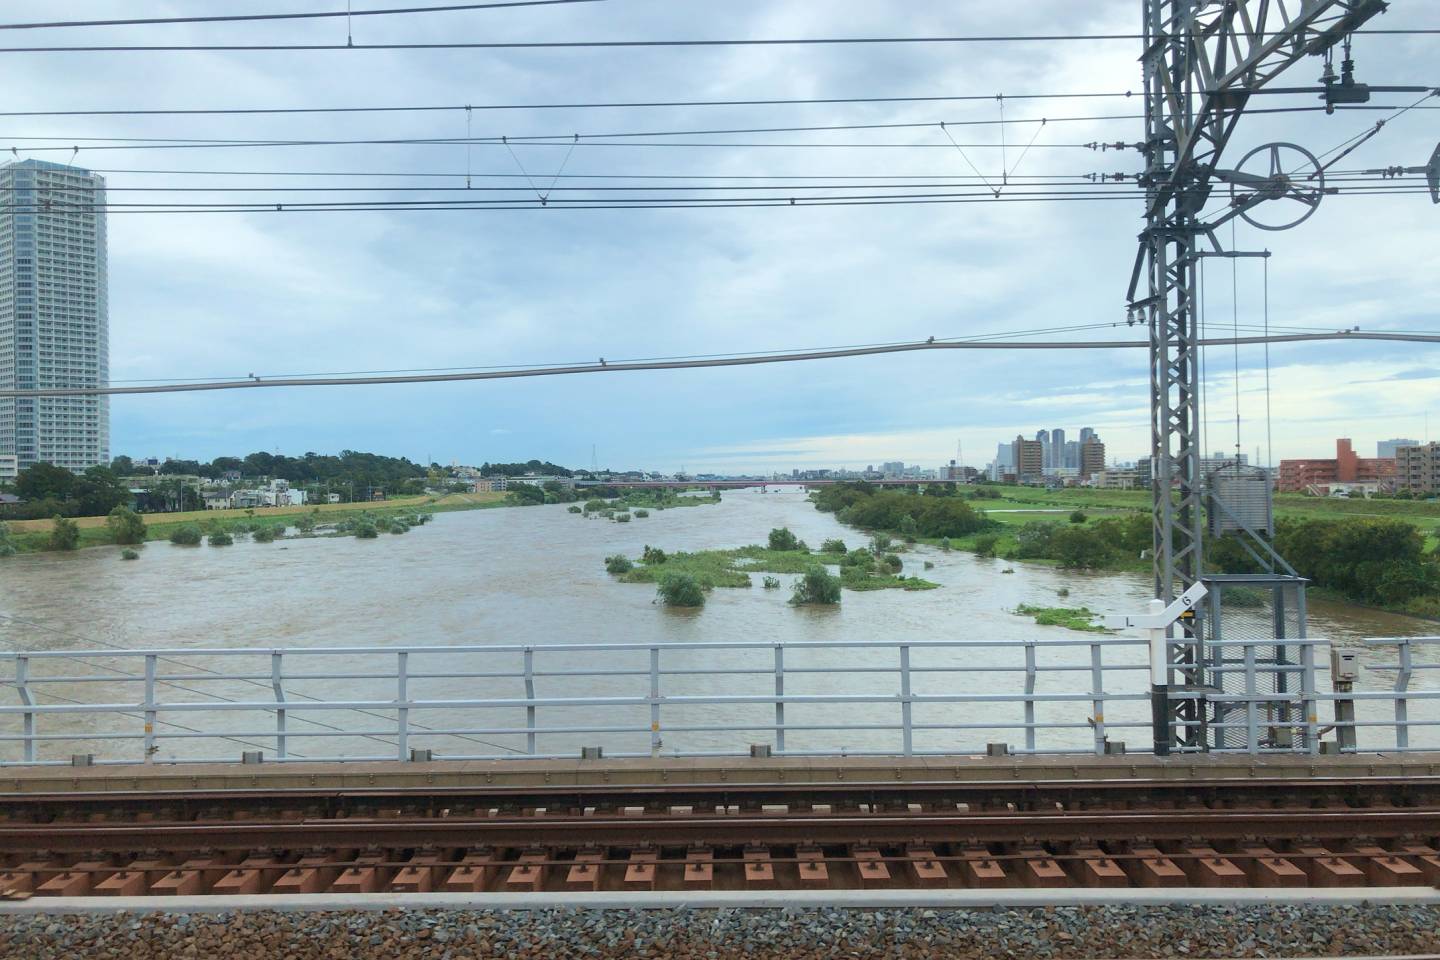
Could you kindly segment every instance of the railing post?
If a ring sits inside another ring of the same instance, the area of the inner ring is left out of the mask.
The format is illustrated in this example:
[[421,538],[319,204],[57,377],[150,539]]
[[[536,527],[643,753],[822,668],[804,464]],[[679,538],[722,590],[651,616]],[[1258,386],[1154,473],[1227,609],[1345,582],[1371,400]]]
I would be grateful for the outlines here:
[[533,653],[533,648],[527,646],[524,650],[524,675],[525,695],[528,702],[526,708],[527,750],[528,755],[534,755],[537,749],[536,732],[536,708],[533,702],[535,697]]
[[1302,668],[1302,700],[1301,707],[1303,711],[1307,753],[1319,754],[1318,705],[1318,684],[1314,653],[1315,649],[1310,643],[1302,643],[1300,647],[1300,656]]
[[1395,700],[1396,744],[1398,750],[1409,749],[1408,725],[1408,698],[1404,696],[1408,689],[1408,685],[1413,674],[1412,649],[1407,638],[1400,638],[1398,646],[1400,668],[1397,674],[1394,690],[1397,694]]
[[[34,706],[32,695],[28,686],[29,674],[29,657],[19,656],[16,660],[15,678],[16,688],[21,704],[28,708]],[[35,726],[35,713],[27,709],[22,716],[23,730],[23,758],[25,762],[32,763],[36,761]]]
[[1257,705],[1256,699],[1258,692],[1256,673],[1256,659],[1255,644],[1251,641],[1244,641],[1244,670],[1246,701],[1246,748],[1249,753],[1259,753],[1259,743]]
[[786,746],[785,734],[784,673],[784,645],[777,643],[774,648],[774,691],[776,699],[774,707],[775,737],[776,753],[784,753]]
[[1023,706],[1024,712],[1026,748],[1029,753],[1035,752],[1037,747],[1036,712],[1033,696],[1035,692],[1037,673],[1035,641],[1025,641],[1025,662],[1024,692],[1026,696]]
[[1100,644],[1092,642],[1090,646],[1091,664],[1092,700],[1094,748],[1096,755],[1104,755],[1106,738],[1105,723],[1105,706],[1102,651]]
[[909,757],[913,752],[913,727],[910,658],[910,645],[901,645],[899,649],[900,657],[901,702],[902,710],[902,754]]
[[158,748],[155,742],[155,727],[157,715],[156,698],[156,683],[157,661],[156,654],[147,654],[144,659],[143,746],[143,763],[150,764]]
[[277,705],[276,712],[276,735],[277,759],[284,760],[288,756],[287,733],[287,711],[285,707],[286,697],[283,685],[282,655],[281,651],[272,651],[271,660],[271,682],[274,699]]
[[662,744],[660,710],[660,646],[651,646],[650,651],[650,691],[649,695],[650,715],[650,751],[652,757],[659,757]]
[[408,685],[408,651],[399,651],[397,656],[397,755],[400,762],[408,759],[409,708],[405,705],[409,702]]

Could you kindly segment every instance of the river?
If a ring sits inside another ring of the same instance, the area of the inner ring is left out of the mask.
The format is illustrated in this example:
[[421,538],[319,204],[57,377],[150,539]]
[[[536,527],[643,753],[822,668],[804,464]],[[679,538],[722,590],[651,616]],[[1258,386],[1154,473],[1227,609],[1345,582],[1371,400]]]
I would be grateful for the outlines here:
[[[833,536],[857,547],[865,538],[815,509],[798,490],[726,492],[722,504],[661,510],[627,524],[576,516],[560,505],[447,513],[401,537],[296,539],[218,548],[149,543],[138,561],[123,562],[116,547],[27,555],[0,561],[0,641],[6,649],[207,648],[542,644],[858,641],[1085,641],[1090,635],[1039,625],[1011,612],[1018,604],[1084,606],[1101,613],[1142,611],[1150,591],[1148,577],[1130,574],[1085,574],[920,547],[905,554],[906,570],[942,584],[938,591],[846,593],[839,608],[795,608],[784,602],[789,592],[754,589],[716,589],[701,611],[675,611],[656,605],[649,585],[615,583],[603,570],[604,557],[620,552],[637,558],[647,543],[674,552],[763,543],[770,529],[786,525],[813,546]],[[1347,643],[1365,636],[1432,633],[1418,620],[1312,600],[1309,634]],[[895,677],[826,675],[827,668],[858,664],[891,665],[894,650],[877,659],[862,651],[833,651],[809,662],[816,673],[788,679],[787,693],[892,690]],[[964,674],[928,674],[915,691],[1021,691],[1015,672]],[[860,729],[828,737],[797,730],[790,748],[886,750],[894,734]],[[1039,691],[1088,692],[1087,647],[1056,647],[1053,662],[1075,672],[1041,676]],[[769,706],[692,707],[677,727],[769,722]],[[436,697],[521,696],[513,678],[435,679]],[[1056,744],[1074,749],[1090,746],[1089,718],[1069,704],[1042,704],[1038,716],[1076,722],[1074,730],[1055,730]],[[836,718],[893,723],[893,707],[816,705],[808,711],[816,725]],[[634,693],[633,677],[577,681],[549,679],[541,693]],[[996,739],[1019,743],[1023,734],[979,725],[999,712],[967,705],[963,719],[975,725],[961,736],[967,748]],[[713,731],[667,731],[666,749],[733,749],[737,737]],[[541,751],[564,753],[590,742],[635,744],[635,738],[578,731],[542,736]],[[759,689],[753,678],[684,677],[685,693]],[[369,687],[358,680],[312,680],[295,688],[332,699]],[[1021,662],[1017,653],[998,648],[954,665],[1013,669]],[[97,718],[71,715],[46,719],[48,729],[101,732]],[[1105,680],[1110,693],[1143,692],[1145,673],[1135,669]],[[95,687],[123,688],[99,682],[49,687],[59,698],[96,700]],[[331,727],[384,726],[379,720],[339,710],[325,716]],[[1138,702],[1111,706],[1109,721],[1141,723],[1148,707]],[[917,733],[917,750],[955,747],[953,732]],[[595,725],[588,711],[556,711],[557,724]],[[1140,666],[1139,651],[1106,650],[1106,662]],[[171,699],[194,699],[184,688],[216,690],[192,679],[171,684]],[[766,669],[769,661],[747,652],[717,659]],[[1112,733],[1138,750],[1149,741],[1142,728]],[[166,740],[158,756],[188,756],[186,740]],[[96,660],[88,668],[99,678],[116,671],[119,661]],[[333,737],[306,755],[331,755],[345,745]],[[48,746],[46,755],[68,757],[74,746]],[[443,726],[446,719],[435,712],[416,725]],[[91,740],[82,746],[108,756],[105,741]],[[170,733],[205,724],[198,714]],[[948,707],[932,716],[954,721],[958,711]],[[190,665],[217,669],[213,660],[190,659]],[[134,701],[134,684],[113,698]],[[13,715],[5,720],[5,733],[19,728]],[[769,742],[762,732],[739,742]],[[508,753],[518,740],[501,738]],[[239,722],[217,714],[210,722]],[[430,672],[447,672],[434,660]]]

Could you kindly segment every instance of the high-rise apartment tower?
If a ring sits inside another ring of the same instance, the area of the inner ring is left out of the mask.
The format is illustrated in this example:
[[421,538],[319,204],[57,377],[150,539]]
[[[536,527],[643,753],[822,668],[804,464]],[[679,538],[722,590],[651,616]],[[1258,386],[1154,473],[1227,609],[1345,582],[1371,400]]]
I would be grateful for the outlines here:
[[[0,166],[0,389],[60,389],[104,386],[108,380],[107,264],[104,178],[82,169],[46,161],[26,160]],[[109,462],[109,399],[90,395],[29,398],[0,398],[0,457],[13,456],[19,469],[41,461],[78,471]]]

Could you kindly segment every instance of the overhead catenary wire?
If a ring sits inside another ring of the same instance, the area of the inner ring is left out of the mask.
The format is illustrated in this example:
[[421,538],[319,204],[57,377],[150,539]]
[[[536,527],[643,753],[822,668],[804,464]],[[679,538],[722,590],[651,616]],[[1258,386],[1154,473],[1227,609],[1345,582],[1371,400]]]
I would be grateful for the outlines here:
[[[229,381],[212,381],[133,386],[95,386],[73,385],[21,390],[0,390],[0,398],[16,398],[59,396],[101,396],[314,386],[340,386],[475,381],[599,373],[614,373],[799,362],[937,350],[960,350],[1149,349],[1149,341],[940,341],[934,339],[877,346],[763,355],[732,356],[692,360],[630,362],[614,361],[571,365],[448,373],[349,377],[263,378]],[[1305,333],[1205,339],[1200,346],[1335,341],[1374,341],[1440,343],[1440,334],[1342,331],[1327,333]]]
[[[1061,33],[1057,34],[992,34],[968,35],[691,39],[540,41],[469,41],[358,43],[262,43],[240,44],[204,43],[180,44],[103,44],[0,47],[0,53],[251,52],[483,49],[502,50],[547,50],[807,46],[966,44],[1134,41],[1147,39],[1143,33]],[[1415,36],[1440,34],[1440,28],[1402,28],[1398,29],[1363,29],[1352,32],[1358,35],[1381,36]]]
[[604,0],[490,0],[490,2],[437,4],[431,5],[335,11],[286,12],[251,14],[195,15],[170,17],[131,18],[0,23],[0,30],[29,30],[97,27],[142,26],[314,19],[383,16],[460,12],[489,9],[567,5],[583,3],[604,2]]

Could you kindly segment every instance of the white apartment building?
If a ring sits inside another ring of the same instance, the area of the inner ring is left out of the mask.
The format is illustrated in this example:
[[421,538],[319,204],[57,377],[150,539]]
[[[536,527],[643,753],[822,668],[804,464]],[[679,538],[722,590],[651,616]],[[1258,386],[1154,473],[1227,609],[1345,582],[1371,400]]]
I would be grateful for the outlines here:
[[[104,178],[65,164],[23,159],[0,167],[0,388],[21,390],[104,386],[108,380],[108,323]],[[109,399],[90,395],[29,398],[0,398],[0,457],[13,456],[19,470],[41,461],[78,471],[109,462]]]

